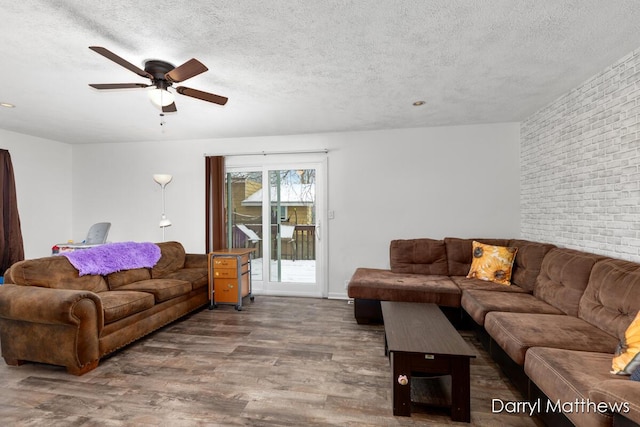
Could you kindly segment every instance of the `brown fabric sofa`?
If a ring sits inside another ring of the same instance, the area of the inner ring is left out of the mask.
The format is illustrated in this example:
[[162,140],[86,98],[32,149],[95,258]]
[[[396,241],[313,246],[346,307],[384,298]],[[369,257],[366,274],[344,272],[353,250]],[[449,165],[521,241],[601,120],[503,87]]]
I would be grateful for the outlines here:
[[[392,241],[390,247],[390,269],[356,269],[348,288],[348,295],[355,300],[355,314],[359,324],[380,320],[372,307],[381,300],[432,302],[441,305],[444,310],[459,309],[477,330],[479,339],[518,387],[525,398],[535,403],[540,399],[540,417],[550,425],[572,424],[586,426],[640,425],[640,383],[609,373],[616,346],[624,337],[625,331],[640,309],[640,264],[545,244],[514,239],[468,239],[446,238],[442,240],[424,239]],[[512,278],[512,286],[507,286],[465,278],[471,264],[472,240],[489,244],[518,247]]]
[[[446,310],[451,317],[459,313],[463,291],[467,289],[525,294],[532,292],[544,255],[554,246],[523,240],[511,239],[464,239],[448,237],[442,240],[424,238],[420,239],[394,240],[390,245],[390,269],[358,268],[350,279],[348,286],[348,296],[354,299],[355,315],[357,321],[362,324],[382,321],[379,300],[435,303],[444,308],[452,308],[458,310]],[[466,279],[472,262],[472,244],[473,240],[487,244],[503,246],[517,246],[518,250],[512,275],[512,286],[506,286],[477,279]]]
[[81,375],[97,367],[100,359],[112,352],[208,303],[208,275],[206,254],[186,254],[183,246],[177,242],[158,243],[162,256],[152,269],[141,268],[116,272],[105,276],[95,275],[80,276],[65,256],[55,256],[21,261],[13,265],[5,274],[5,284],[0,287],[0,336],[3,357],[8,365],[19,365],[27,361],[63,366],[72,374]]

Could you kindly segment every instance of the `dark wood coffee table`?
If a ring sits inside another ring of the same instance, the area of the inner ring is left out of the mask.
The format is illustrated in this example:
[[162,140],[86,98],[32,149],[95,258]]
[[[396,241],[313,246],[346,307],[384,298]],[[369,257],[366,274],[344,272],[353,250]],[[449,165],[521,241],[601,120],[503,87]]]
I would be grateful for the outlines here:
[[[418,376],[422,374],[432,376],[451,375],[451,418],[455,421],[470,422],[470,359],[477,356],[474,352],[435,304],[381,301],[385,332],[385,349],[388,353],[391,363],[393,387],[393,415],[411,416],[411,393],[412,375]],[[399,381],[400,376],[406,376],[407,384],[403,386]]]

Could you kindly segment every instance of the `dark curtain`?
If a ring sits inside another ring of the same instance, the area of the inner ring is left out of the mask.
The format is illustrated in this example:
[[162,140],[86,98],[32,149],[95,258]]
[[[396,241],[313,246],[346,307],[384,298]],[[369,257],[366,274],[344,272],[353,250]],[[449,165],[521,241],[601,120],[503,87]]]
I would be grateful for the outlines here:
[[224,156],[205,156],[206,163],[205,167],[206,171],[205,199],[205,216],[206,220],[205,229],[205,246],[206,253],[216,250],[226,248],[225,211],[225,177]]
[[0,261],[0,276],[13,264],[24,259],[24,252],[23,241],[18,210],[13,168],[10,153],[6,150],[0,149],[0,185],[2,189],[2,195],[0,209],[0,228],[1,237],[0,241],[2,257]]

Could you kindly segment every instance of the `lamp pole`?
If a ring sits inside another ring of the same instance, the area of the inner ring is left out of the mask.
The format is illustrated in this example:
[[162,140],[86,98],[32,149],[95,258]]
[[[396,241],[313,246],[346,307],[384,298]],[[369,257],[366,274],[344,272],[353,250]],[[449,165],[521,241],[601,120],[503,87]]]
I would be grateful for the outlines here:
[[165,188],[168,183],[172,181],[172,175],[168,174],[153,174],[153,180],[161,186],[162,200],[162,210],[161,219],[158,226],[162,229],[162,240],[165,241],[165,228],[172,225],[171,221],[166,217],[165,208]]

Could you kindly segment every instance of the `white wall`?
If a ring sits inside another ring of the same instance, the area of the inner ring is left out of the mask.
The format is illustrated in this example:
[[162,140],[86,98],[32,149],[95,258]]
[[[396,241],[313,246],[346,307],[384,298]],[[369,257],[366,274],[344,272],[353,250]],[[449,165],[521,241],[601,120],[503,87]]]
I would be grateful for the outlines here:
[[[227,154],[247,152],[328,149],[328,209],[335,211],[335,218],[329,222],[329,296],[345,297],[344,283],[358,266],[387,268],[389,240],[400,238],[460,236],[465,237],[519,237],[519,124],[513,123],[484,125],[251,138],[138,143],[73,145],[73,234],[82,236],[91,224],[100,221],[112,221],[110,240],[160,241],[162,236],[157,225],[161,208],[160,188],[152,179],[152,173],[171,173],[175,179],[166,187],[166,211],[173,224],[166,232],[166,240],[179,240],[189,252],[204,252],[204,154]],[[66,240],[69,236],[61,235],[57,238]]]
[[32,258],[50,255],[53,244],[66,241],[71,233],[72,215],[71,203],[72,193],[72,149],[70,145],[50,140],[42,139],[0,129],[0,148],[9,150],[12,160],[16,185],[17,199],[26,258]]
[[640,49],[631,53],[526,119],[522,125],[522,149],[521,196],[522,234],[524,238],[553,243],[557,245],[640,262],[640,79],[637,71],[640,67]]

